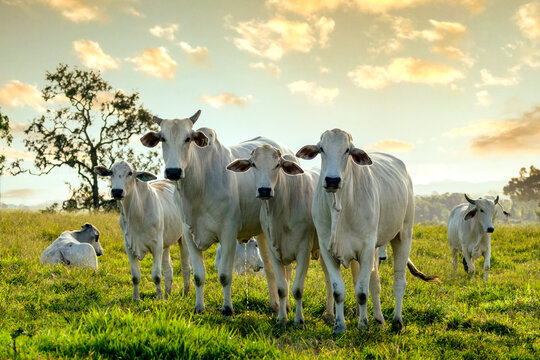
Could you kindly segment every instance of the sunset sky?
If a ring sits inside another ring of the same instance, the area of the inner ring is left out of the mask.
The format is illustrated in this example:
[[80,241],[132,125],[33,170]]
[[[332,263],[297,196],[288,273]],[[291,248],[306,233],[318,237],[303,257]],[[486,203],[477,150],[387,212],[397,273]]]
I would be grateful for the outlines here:
[[[272,138],[296,151],[303,145],[316,143],[324,130],[339,127],[351,133],[356,147],[392,153],[405,160],[418,193],[454,191],[480,193],[499,189],[524,166],[540,166],[540,0],[296,0],[164,1],[120,0],[0,0],[0,108],[10,119],[15,138],[12,148],[0,147],[0,152],[11,158],[25,158],[29,167],[33,156],[24,151],[22,129],[49,106],[40,97],[47,71],[54,71],[59,62],[102,71],[104,78],[116,89],[139,92],[145,108],[163,118],[186,118],[199,109],[203,110],[197,125],[212,127],[227,146],[260,135]],[[77,183],[76,173],[68,168],[43,176],[3,176],[1,180],[2,203],[30,205],[67,199],[66,181]],[[320,160],[301,163],[308,167],[319,165]],[[137,141],[132,146],[146,152]]]

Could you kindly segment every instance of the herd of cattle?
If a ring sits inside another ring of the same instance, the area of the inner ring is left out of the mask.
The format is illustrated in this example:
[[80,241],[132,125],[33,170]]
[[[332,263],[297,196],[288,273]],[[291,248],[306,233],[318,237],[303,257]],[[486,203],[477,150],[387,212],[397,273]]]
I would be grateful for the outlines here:
[[[153,117],[161,131],[147,133],[140,140],[146,148],[162,144],[166,180],[158,180],[150,173],[137,171],[124,161],[117,162],[109,169],[100,165],[93,170],[99,175],[111,178],[111,196],[119,202],[121,227],[133,282],[133,300],[139,300],[140,262],[149,251],[153,256],[152,276],[158,299],[171,293],[173,274],[170,251],[172,245],[179,242],[185,295],[189,292],[191,267],[196,291],[195,313],[205,311],[204,288],[206,277],[203,254],[213,243],[220,243],[215,264],[223,291],[222,314],[227,317],[233,314],[231,291],[233,268],[243,272],[248,259],[255,271],[263,268],[268,283],[270,309],[277,314],[278,323],[286,325],[292,262],[297,261],[292,291],[295,302],[295,324],[303,327],[302,297],[310,259],[319,259],[325,278],[327,297],[326,320],[334,323],[334,333],[344,333],[346,329],[344,314],[345,289],[340,266],[351,267],[359,313],[358,329],[367,328],[367,296],[371,294],[375,321],[384,327],[380,301],[379,261],[386,258],[386,248],[389,243],[393,248],[395,310],[392,325],[397,331],[402,328],[402,302],[406,285],[406,267],[414,275],[426,281],[438,281],[438,276],[429,276],[418,270],[409,258],[413,233],[414,211],[413,185],[404,163],[395,157],[384,153],[367,153],[353,145],[351,134],[339,129],[325,131],[316,145],[306,145],[295,154],[283,145],[261,136],[231,147],[224,146],[211,128],[192,129],[200,114],[200,109],[191,118],[168,120]],[[475,273],[474,260],[483,256],[486,281],[490,265],[490,240],[498,197],[487,196],[474,200],[465,195],[467,202],[453,209],[448,222],[448,234],[455,272],[459,253],[463,254],[464,269],[470,273]],[[65,231],[42,255],[41,262],[97,267],[97,257],[103,253],[98,238],[100,233],[91,224],[85,224],[81,231]],[[303,170],[297,158],[309,160],[321,155],[321,169]],[[164,296],[161,289],[162,272],[165,280]]]

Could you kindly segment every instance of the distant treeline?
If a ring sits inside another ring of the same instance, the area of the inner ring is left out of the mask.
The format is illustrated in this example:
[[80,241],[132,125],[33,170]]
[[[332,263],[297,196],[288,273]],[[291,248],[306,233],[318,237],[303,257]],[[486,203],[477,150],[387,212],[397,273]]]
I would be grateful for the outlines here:
[[[463,193],[447,193],[443,194],[435,194],[426,196],[418,194],[415,198],[415,222],[420,223],[446,223],[448,219],[451,210],[456,206],[466,202]],[[522,202],[523,201],[499,200],[504,209],[511,214],[507,219],[503,214],[499,206],[497,206],[497,221],[501,221],[510,223],[531,222],[540,222],[538,202],[534,201]]]

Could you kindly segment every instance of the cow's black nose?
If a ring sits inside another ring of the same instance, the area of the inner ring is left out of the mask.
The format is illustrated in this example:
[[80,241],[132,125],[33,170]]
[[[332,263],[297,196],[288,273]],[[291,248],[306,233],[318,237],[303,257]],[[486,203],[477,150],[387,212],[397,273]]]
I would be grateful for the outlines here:
[[341,181],[341,178],[339,177],[325,177],[326,188],[329,189],[338,189]]
[[112,197],[115,199],[122,199],[123,197],[123,189],[112,189],[111,192]]
[[494,228],[492,227],[488,227],[487,230],[488,233],[493,233],[494,232]]
[[258,197],[264,200],[264,199],[268,199],[272,197],[271,194],[271,188],[267,187],[262,187],[258,188]]
[[183,172],[181,168],[166,168],[165,173],[165,177],[170,180],[179,180],[182,176],[182,174]]

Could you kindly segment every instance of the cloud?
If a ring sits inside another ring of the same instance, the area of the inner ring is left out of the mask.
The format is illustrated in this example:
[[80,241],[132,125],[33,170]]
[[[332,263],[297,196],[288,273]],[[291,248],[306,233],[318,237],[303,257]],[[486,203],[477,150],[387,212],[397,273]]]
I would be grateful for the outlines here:
[[274,6],[281,10],[289,11],[306,16],[311,15],[316,13],[332,11],[340,7],[344,7],[350,9],[355,9],[361,12],[374,13],[384,13],[394,10],[414,7],[422,4],[447,2],[448,3],[456,3],[464,6],[474,13],[480,13],[484,8],[485,0],[267,0],[267,4]]
[[89,67],[87,68],[98,70],[102,72],[111,69],[115,69],[119,67],[119,62],[106,53],[104,53],[100,46],[97,42],[86,40],[78,40],[73,42],[73,46],[75,51],[77,55],[81,60],[84,66]]
[[458,79],[464,78],[460,71],[446,65],[433,63],[410,57],[406,58],[395,58],[389,65],[383,66],[378,66],[364,65],[358,66],[347,74],[350,79],[359,87],[369,89],[380,89],[385,87],[392,83],[399,83],[403,82],[418,83],[433,85],[442,84],[448,84]]
[[174,79],[177,65],[175,61],[170,57],[166,48],[162,47],[154,48],[147,49],[131,60],[137,65],[138,70],[150,76],[168,80]]
[[138,18],[145,18],[146,16],[137,10],[133,7],[132,6],[128,6],[124,8],[124,10],[126,13]]
[[469,67],[472,67],[474,64],[474,60],[459,49],[455,47],[451,46],[435,46],[431,48],[433,52],[444,56],[448,58],[455,59],[459,60]]
[[414,146],[412,143],[395,140],[391,139],[386,139],[388,140],[383,140],[373,144],[367,146],[368,149],[373,151],[392,152],[406,152],[414,150]]
[[171,41],[175,41],[175,33],[178,29],[179,28],[177,24],[171,24],[170,26],[166,27],[162,27],[158,25],[155,26],[149,29],[149,32],[153,35],[157,37],[162,37],[167,39]]
[[519,7],[514,17],[516,23],[522,32],[525,36],[531,39],[540,39],[540,1],[536,0],[525,4]]
[[[281,16],[277,16],[265,22],[254,20],[232,24],[232,18],[229,16],[225,18],[226,26],[234,30],[240,36],[233,39],[233,42],[238,49],[249,52],[256,55],[276,61],[280,59],[287,53],[293,51],[307,53],[318,43],[322,48],[328,45],[329,34],[332,32],[335,24],[332,19],[321,17],[313,24],[306,22],[299,22],[287,20]],[[319,38],[316,37],[315,31],[319,32]]]
[[32,197],[36,194],[42,191],[37,189],[31,188],[20,188],[22,189],[17,189],[6,191],[7,192],[2,192],[1,197],[11,199],[16,198],[25,198]]
[[287,87],[291,93],[301,93],[305,95],[311,102],[321,104],[332,104],[334,100],[339,94],[339,88],[325,88],[316,84],[315,82],[308,82],[303,80],[299,80],[288,84]]
[[403,47],[402,43],[399,40],[395,39],[384,39],[378,43],[380,45],[368,47],[368,51],[371,53],[376,54],[389,54],[397,51],[402,49]]
[[492,101],[488,91],[487,90],[483,90],[476,93],[477,100],[477,104],[483,106],[488,106],[490,105]]
[[505,77],[497,77],[493,75],[486,69],[481,69],[480,71],[482,82],[474,85],[477,87],[492,86],[496,85],[507,86],[512,86],[517,84],[520,80],[517,74],[519,70],[519,66],[509,69],[509,76]]
[[24,132],[30,125],[29,123],[18,123],[10,122],[10,129],[11,133],[15,135],[19,134],[23,134]]
[[471,123],[465,127],[452,129],[444,135],[451,137],[460,136],[471,137],[469,147],[473,154],[481,156],[490,155],[511,155],[532,153],[540,153],[540,107],[536,107],[535,109],[516,118],[497,121],[493,120],[482,120]]
[[246,106],[249,102],[251,100],[251,96],[241,97],[231,93],[224,93],[216,95],[203,95],[199,97],[200,101],[206,102],[212,106],[218,108],[229,105],[238,107],[242,108]]
[[98,20],[102,20],[105,16],[103,12],[96,6],[92,5],[88,5],[88,1],[82,0],[37,0],[40,2],[45,4],[54,9],[58,11],[65,17],[71,21],[76,23],[93,21]]
[[10,159],[14,159],[32,160],[34,159],[34,155],[28,152],[17,150],[13,148],[0,147],[0,155],[4,155],[6,158]]
[[0,105],[8,107],[16,107],[29,106],[39,112],[43,112],[45,110],[43,106],[45,102],[40,91],[38,90],[36,85],[24,84],[17,80],[11,80],[2,88],[0,88]]
[[255,69],[259,69],[267,71],[273,75],[274,77],[278,78],[280,77],[282,72],[278,65],[274,63],[268,62],[269,63],[260,62],[256,62],[258,63],[253,63],[249,65],[250,68]]
[[318,71],[321,73],[329,73],[331,70],[328,68],[320,65],[319,67],[318,65]]
[[190,56],[196,63],[201,64],[207,64],[208,60],[209,52],[207,48],[201,46],[193,47],[189,44],[186,42],[182,41],[178,43],[178,44],[184,52]]

